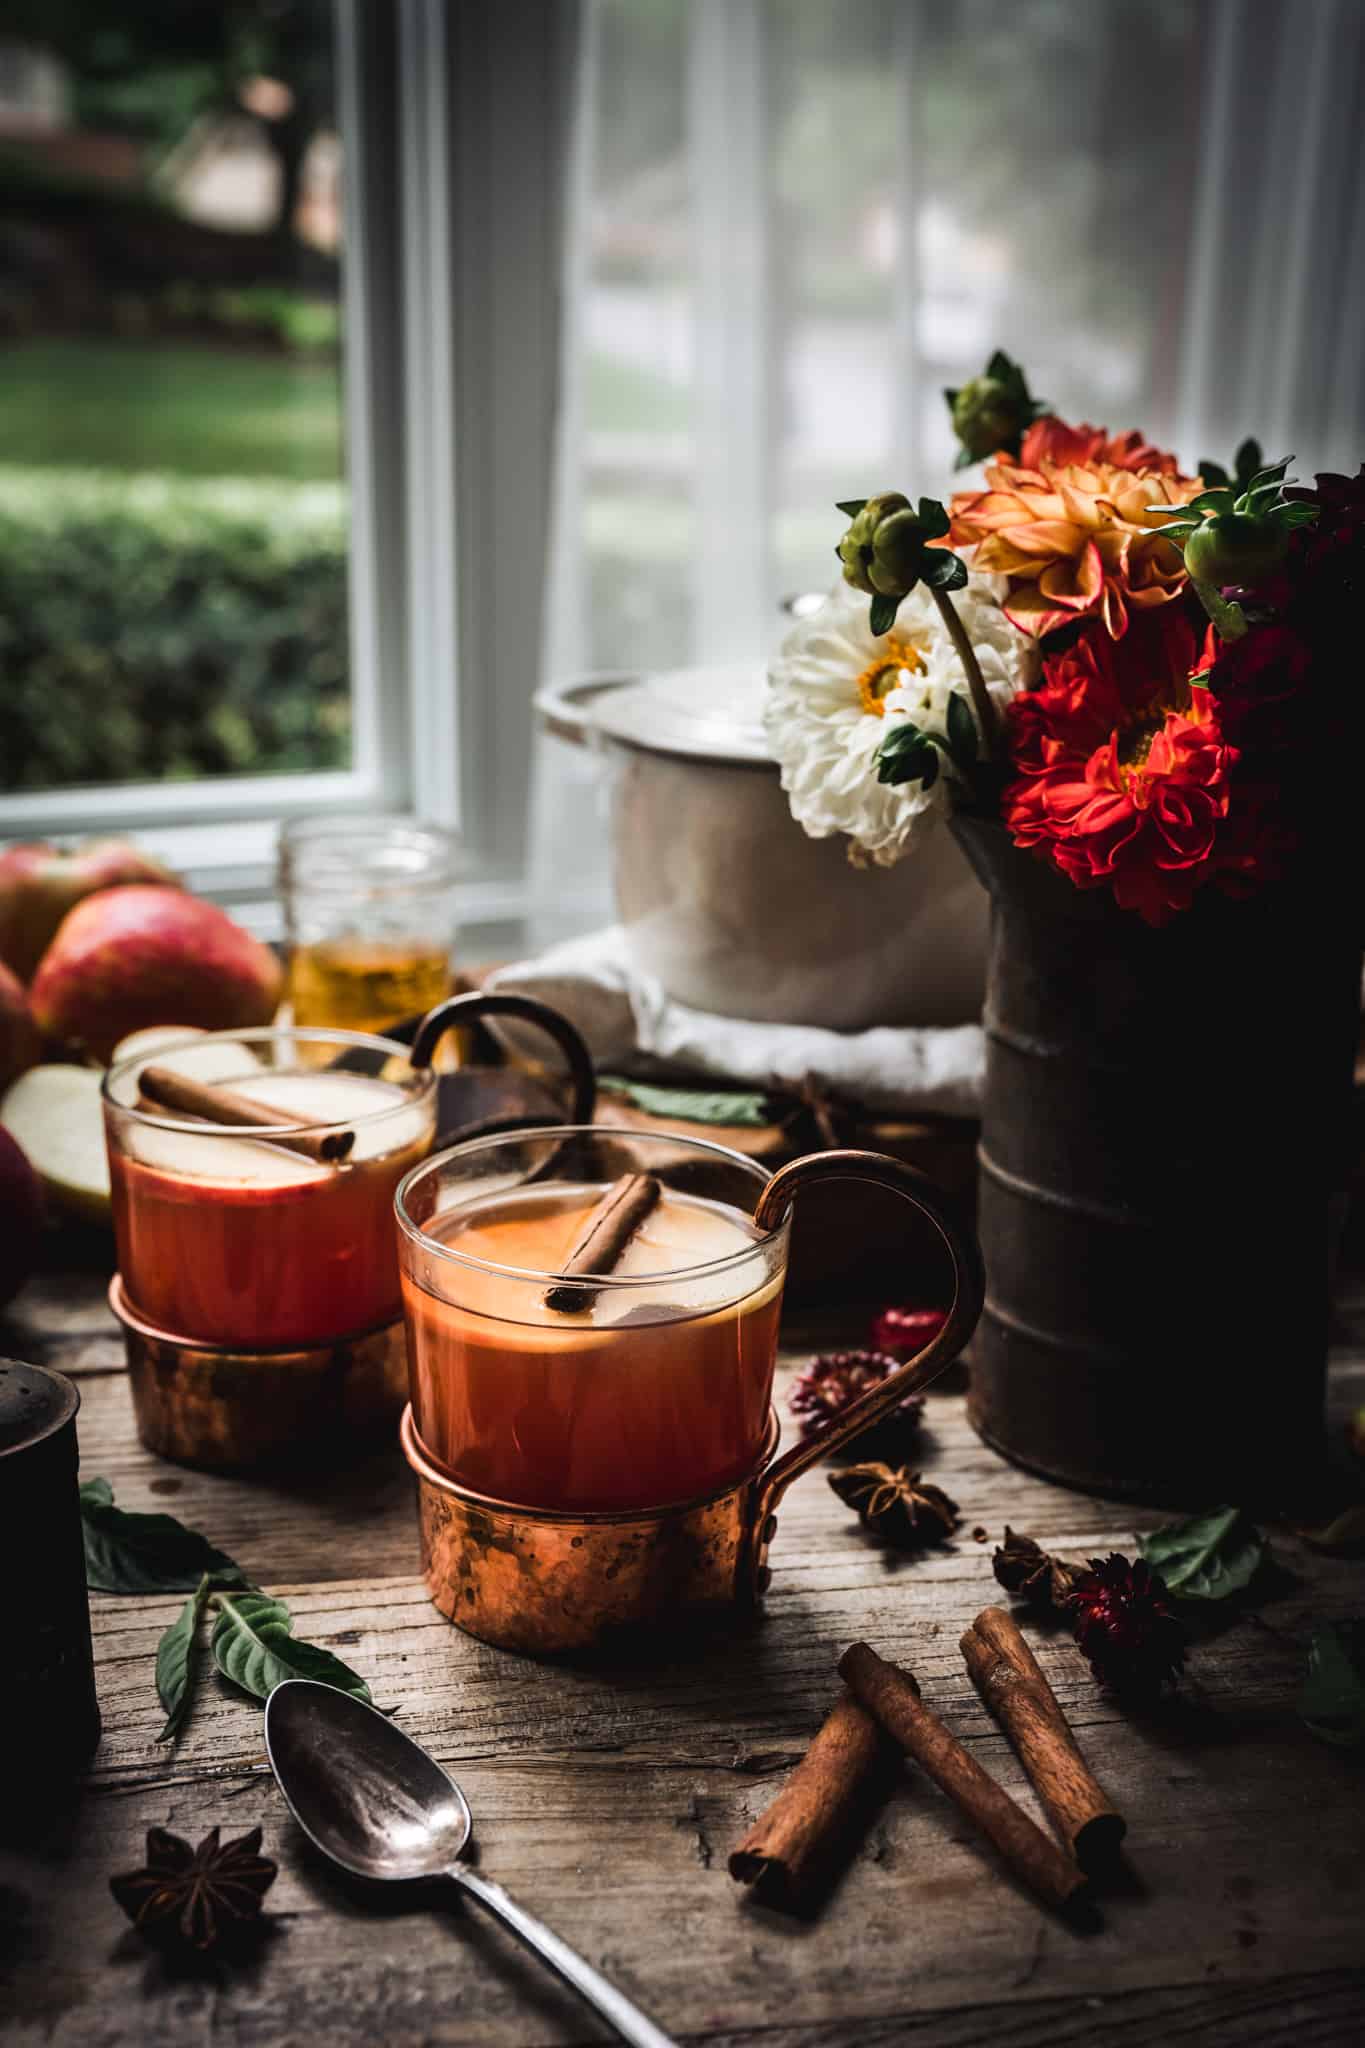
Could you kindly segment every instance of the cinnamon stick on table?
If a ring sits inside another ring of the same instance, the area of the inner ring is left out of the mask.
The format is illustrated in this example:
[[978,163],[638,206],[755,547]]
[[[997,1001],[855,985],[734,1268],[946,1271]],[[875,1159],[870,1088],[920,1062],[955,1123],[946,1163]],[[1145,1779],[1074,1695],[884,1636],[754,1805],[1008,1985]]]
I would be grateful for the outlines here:
[[1012,1615],[997,1607],[985,1608],[961,1639],[962,1652],[978,1692],[1011,1740],[1046,1811],[1083,1870],[1092,1872],[1112,1862],[1127,1826],[1086,1766],[1058,1701]]
[[1075,1903],[1088,1884],[1082,1872],[985,1771],[923,1703],[916,1679],[908,1672],[883,1660],[866,1643],[855,1643],[839,1658],[839,1673],[881,1725],[986,1835],[1020,1878],[1048,1903],[1060,1907]]
[[598,1290],[577,1276],[599,1276],[610,1273],[622,1257],[628,1243],[661,1198],[662,1184],[656,1176],[640,1173],[623,1176],[612,1185],[586,1221],[564,1265],[560,1279],[544,1294],[545,1307],[566,1313],[589,1308]]
[[893,1754],[892,1746],[874,1717],[846,1690],[834,1705],[807,1752],[776,1797],[729,1856],[730,1875],[743,1884],[761,1882],[764,1892],[783,1905],[798,1906],[815,1889],[857,1814],[858,1794],[878,1762]]
[[[138,1087],[148,1103],[168,1111],[214,1123],[251,1128],[277,1127],[289,1120],[288,1112],[227,1088],[197,1080],[155,1062],[140,1069]],[[321,1162],[338,1163],[350,1155],[356,1134],[348,1129],[321,1132],[272,1128],[269,1143]]]

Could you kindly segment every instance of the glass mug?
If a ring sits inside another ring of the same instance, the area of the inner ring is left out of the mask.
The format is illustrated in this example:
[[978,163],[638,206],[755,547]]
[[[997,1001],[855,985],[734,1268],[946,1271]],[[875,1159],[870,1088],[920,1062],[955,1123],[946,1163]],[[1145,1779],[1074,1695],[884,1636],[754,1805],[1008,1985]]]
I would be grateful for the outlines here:
[[[103,1098],[118,1264],[130,1308],[161,1330],[191,1342],[265,1352],[317,1346],[394,1321],[399,1313],[399,1279],[393,1241],[392,1206],[396,1185],[429,1150],[436,1130],[437,1076],[410,1064],[408,1049],[395,1041],[349,1032],[265,1027],[203,1035],[126,1059],[105,1075]],[[154,1064],[281,1109],[279,1127],[248,1128],[169,1113],[142,1096],[139,1077]],[[353,1134],[340,1162],[310,1155],[332,1137]]]
[[[975,1241],[923,1174],[879,1154],[836,1150],[795,1161],[774,1174],[721,1145],[625,1127],[555,1126],[469,1141],[416,1166],[396,1193],[411,1396],[402,1442],[418,1480],[426,1581],[441,1611],[486,1640],[535,1653],[590,1646],[624,1625],[658,1619],[680,1607],[738,1601],[762,1593],[777,1502],[793,1478],[937,1375],[959,1354],[979,1314],[984,1284]],[[793,1200],[803,1184],[837,1178],[869,1179],[906,1198],[932,1222],[952,1258],[955,1297],[946,1324],[913,1360],[778,1459],[771,1396]],[[611,1270],[565,1284],[564,1263],[586,1220],[611,1185],[628,1173],[654,1176],[661,1191]]]

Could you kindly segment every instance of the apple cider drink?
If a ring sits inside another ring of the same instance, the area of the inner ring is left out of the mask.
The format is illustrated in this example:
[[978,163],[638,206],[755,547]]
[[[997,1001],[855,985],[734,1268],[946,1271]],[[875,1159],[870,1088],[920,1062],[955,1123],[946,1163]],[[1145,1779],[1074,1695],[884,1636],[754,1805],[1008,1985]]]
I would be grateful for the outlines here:
[[[767,1176],[736,1153],[629,1132],[554,1139],[539,1133],[472,1142],[418,1168],[398,1194],[413,1419],[426,1452],[462,1486],[502,1501],[545,1510],[612,1511],[691,1500],[732,1483],[756,1466],[767,1430],[786,1255],[786,1227],[760,1234],[749,1212]],[[658,1184],[648,1210],[611,1251],[609,1271],[568,1262],[621,1181],[618,1169]]]
[[[374,1328],[398,1317],[401,1303],[391,1208],[396,1186],[429,1149],[435,1126],[435,1078],[410,1069],[401,1045],[356,1034],[266,1030],[214,1035],[122,1063],[105,1080],[105,1118],[119,1267],[130,1304],[148,1320],[184,1340],[256,1351],[308,1348]],[[165,1076],[208,1087],[207,1116],[188,1113]],[[234,1107],[233,1121],[213,1122],[213,1096]],[[236,1118],[243,1104],[257,1112],[260,1123],[244,1127]]]

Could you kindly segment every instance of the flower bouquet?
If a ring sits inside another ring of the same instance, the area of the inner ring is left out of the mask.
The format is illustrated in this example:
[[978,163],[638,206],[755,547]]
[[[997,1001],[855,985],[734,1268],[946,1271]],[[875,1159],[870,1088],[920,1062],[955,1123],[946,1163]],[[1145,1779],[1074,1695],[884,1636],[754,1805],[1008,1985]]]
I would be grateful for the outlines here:
[[972,1413],[983,1435],[1009,1454],[1056,1477],[1124,1495],[1204,1497],[1217,1484],[1284,1497],[1302,1483],[1320,1437],[1330,1231],[1343,1178],[1360,999],[1362,893],[1350,828],[1354,766],[1365,740],[1350,637],[1365,593],[1365,471],[1301,486],[1248,439],[1229,472],[1207,460],[1193,474],[1140,433],[1070,425],[1032,395],[1020,367],[998,353],[983,376],[947,394],[964,466],[987,458],[984,482],[942,504],[893,492],[840,506],[851,522],[838,547],[844,578],[824,607],[794,627],[771,670],[766,727],[794,815],[811,834],[845,833],[852,860],[891,864],[948,821],[993,898],[979,1220],[991,1291],[973,1352]]

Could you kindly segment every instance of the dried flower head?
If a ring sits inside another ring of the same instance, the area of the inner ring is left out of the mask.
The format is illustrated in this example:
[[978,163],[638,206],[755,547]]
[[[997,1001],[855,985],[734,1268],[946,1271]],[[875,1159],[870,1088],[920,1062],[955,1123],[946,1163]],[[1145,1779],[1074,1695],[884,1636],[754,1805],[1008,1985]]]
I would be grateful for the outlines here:
[[940,1541],[955,1530],[959,1519],[957,1506],[947,1494],[904,1466],[897,1468],[871,1460],[828,1475],[830,1486],[846,1504],[854,1508],[865,1525],[898,1547],[915,1548],[927,1542]]
[[[900,1361],[894,1356],[879,1350],[854,1350],[815,1356],[800,1374],[787,1395],[790,1412],[801,1419],[802,1434],[808,1437],[845,1410],[850,1404],[899,1369]],[[909,1395],[884,1420],[902,1430],[917,1428],[925,1406],[923,1395]]]
[[1007,1524],[1003,1544],[996,1548],[993,1559],[994,1575],[1003,1588],[1040,1611],[1062,1611],[1069,1608],[1075,1583],[1082,1575],[1084,1567],[1070,1565],[1048,1553],[1030,1536],[1015,1533]]
[[1174,1612],[1165,1581],[1142,1560],[1134,1562],[1114,1553],[1107,1559],[1091,1559],[1089,1569],[1077,1579],[1072,1590],[1071,1609],[1076,1640],[1098,1680],[1116,1692],[1140,1695],[1153,1693],[1178,1673],[1184,1662],[1185,1628]]
[[242,1837],[220,1846],[220,1828],[214,1827],[194,1849],[189,1842],[159,1827],[147,1830],[147,1867],[110,1879],[112,1894],[139,1932],[154,1940],[172,1940],[202,1952],[218,1947],[228,1934],[237,1932],[259,1916],[263,1898],[278,1873],[276,1863],[260,1855],[262,1830],[258,1827]]

